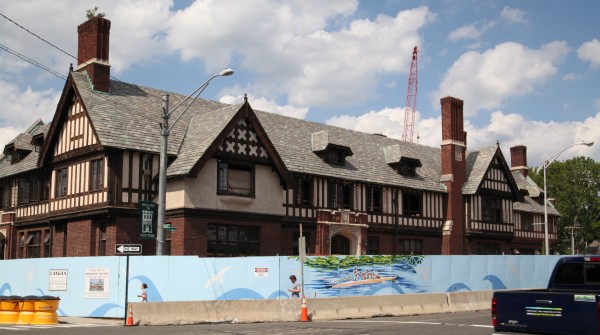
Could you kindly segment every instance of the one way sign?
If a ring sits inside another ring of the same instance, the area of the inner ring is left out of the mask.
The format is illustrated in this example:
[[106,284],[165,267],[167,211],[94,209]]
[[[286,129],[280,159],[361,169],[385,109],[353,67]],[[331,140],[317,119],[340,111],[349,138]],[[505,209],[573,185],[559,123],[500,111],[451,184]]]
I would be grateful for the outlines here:
[[116,247],[116,255],[135,254],[141,254],[142,252],[142,245],[140,244],[117,244]]

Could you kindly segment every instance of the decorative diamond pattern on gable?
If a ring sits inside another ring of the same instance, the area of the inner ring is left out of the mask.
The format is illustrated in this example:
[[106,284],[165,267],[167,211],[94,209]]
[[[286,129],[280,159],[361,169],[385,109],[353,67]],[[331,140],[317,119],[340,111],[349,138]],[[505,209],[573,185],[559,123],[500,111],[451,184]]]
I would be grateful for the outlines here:
[[269,160],[269,157],[265,148],[258,138],[257,133],[247,119],[241,119],[238,123],[230,132],[219,147],[219,153],[227,156],[262,161]]

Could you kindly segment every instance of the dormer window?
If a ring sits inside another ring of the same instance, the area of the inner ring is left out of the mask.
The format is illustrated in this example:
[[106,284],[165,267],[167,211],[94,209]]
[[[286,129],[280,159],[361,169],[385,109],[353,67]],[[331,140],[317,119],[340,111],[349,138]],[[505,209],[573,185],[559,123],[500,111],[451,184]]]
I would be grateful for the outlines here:
[[353,155],[349,148],[345,147],[329,145],[327,149],[325,149],[323,153],[320,154],[324,162],[331,164],[344,165],[346,161],[346,157]]
[[400,175],[407,176],[416,176],[417,168],[422,166],[420,160],[404,157],[399,160],[399,162],[390,164],[389,165],[397,171]]
[[417,168],[422,166],[422,165],[419,159],[410,157],[415,155],[409,151],[397,144],[383,148],[383,152],[385,159],[386,163],[391,167],[396,170],[398,174],[405,176],[416,176]]
[[31,144],[35,147],[34,148],[35,152],[40,152],[44,142],[44,134],[42,133],[35,135],[32,138]]
[[311,134],[311,143],[312,151],[320,157],[325,163],[337,165],[345,165],[346,157],[353,155],[351,149],[347,146],[331,143],[329,134],[328,130],[315,133]]

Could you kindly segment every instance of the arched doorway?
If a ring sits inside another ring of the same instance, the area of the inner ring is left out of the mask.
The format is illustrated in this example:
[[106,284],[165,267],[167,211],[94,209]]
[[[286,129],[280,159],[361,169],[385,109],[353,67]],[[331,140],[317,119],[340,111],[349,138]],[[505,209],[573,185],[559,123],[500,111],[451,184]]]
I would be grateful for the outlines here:
[[331,254],[336,255],[334,254],[343,255],[350,255],[350,240],[344,236],[339,234],[338,235],[334,235],[331,239]]

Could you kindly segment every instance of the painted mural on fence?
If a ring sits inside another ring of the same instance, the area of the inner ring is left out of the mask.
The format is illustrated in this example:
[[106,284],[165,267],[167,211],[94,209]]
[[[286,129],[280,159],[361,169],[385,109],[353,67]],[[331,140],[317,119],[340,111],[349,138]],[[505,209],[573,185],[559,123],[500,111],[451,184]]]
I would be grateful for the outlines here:
[[[209,300],[270,299],[290,299],[290,275],[295,275],[300,282],[304,272],[304,295],[308,298],[467,291],[545,287],[552,268],[560,256],[344,256],[308,257],[303,268],[298,257],[260,257],[200,258],[193,256],[132,256],[128,259],[117,256],[97,257],[0,260],[0,295],[46,295],[57,296],[61,299],[58,311],[58,316],[109,317],[124,318],[126,302],[139,301],[140,285],[145,282],[148,286],[147,292],[149,302]],[[98,292],[95,283],[98,276],[103,280],[102,292]]]
[[308,297],[366,296],[371,295],[414,293],[422,293],[427,291],[422,285],[417,268],[424,260],[426,256],[393,256],[377,255],[375,256],[327,256],[307,258],[304,265],[305,270],[305,290]]

